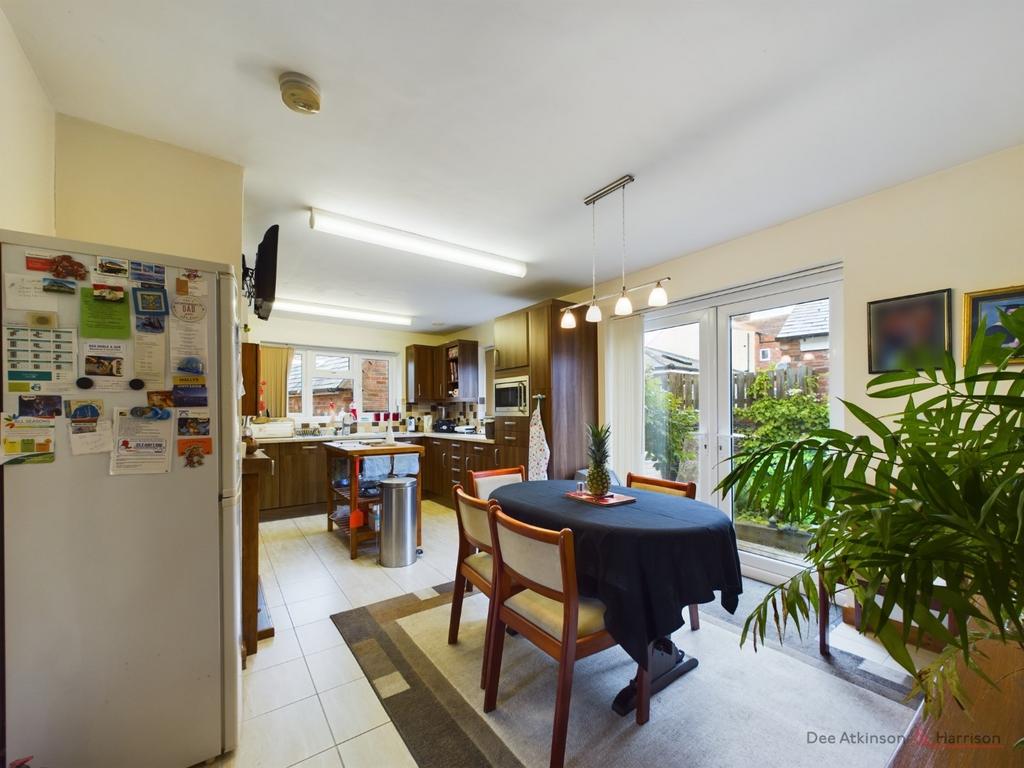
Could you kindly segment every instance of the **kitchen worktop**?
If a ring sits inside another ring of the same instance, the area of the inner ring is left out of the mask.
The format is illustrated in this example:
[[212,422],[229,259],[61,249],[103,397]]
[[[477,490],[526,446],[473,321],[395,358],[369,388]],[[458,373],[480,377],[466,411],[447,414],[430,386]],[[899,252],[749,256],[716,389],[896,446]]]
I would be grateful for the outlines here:
[[[279,437],[261,439],[257,437],[257,443],[262,446],[271,444],[355,440],[367,442],[384,441],[385,433],[360,432],[347,435],[332,435]],[[495,444],[495,440],[487,438],[481,434],[444,433],[436,432],[394,432],[395,439],[428,438],[435,438],[449,440],[455,440],[488,444]]]

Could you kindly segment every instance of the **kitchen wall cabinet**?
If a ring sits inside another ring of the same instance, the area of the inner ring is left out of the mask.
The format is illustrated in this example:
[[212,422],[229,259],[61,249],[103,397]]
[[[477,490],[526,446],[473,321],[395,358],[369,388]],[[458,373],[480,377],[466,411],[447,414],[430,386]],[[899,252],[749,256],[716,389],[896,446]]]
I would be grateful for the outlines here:
[[434,373],[436,354],[436,348],[428,345],[414,344],[406,347],[406,400],[410,403],[426,403],[438,400],[437,395],[439,391],[436,386]]
[[424,404],[434,402],[476,402],[479,397],[479,345],[477,341],[459,340],[442,345],[434,346],[417,344],[406,347],[406,399],[407,403]]
[[496,352],[495,371],[501,371],[529,366],[529,323],[527,311],[520,311],[496,318],[494,322],[494,340]]

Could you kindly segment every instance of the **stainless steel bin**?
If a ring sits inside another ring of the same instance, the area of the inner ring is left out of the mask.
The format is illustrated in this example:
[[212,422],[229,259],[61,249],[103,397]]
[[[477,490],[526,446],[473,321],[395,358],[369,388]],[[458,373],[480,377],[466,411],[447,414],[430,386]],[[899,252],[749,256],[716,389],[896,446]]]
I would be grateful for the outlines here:
[[416,512],[417,480],[413,477],[390,477],[380,481],[382,503],[380,525],[380,542],[378,562],[383,567],[404,567],[414,563],[417,556],[416,533]]

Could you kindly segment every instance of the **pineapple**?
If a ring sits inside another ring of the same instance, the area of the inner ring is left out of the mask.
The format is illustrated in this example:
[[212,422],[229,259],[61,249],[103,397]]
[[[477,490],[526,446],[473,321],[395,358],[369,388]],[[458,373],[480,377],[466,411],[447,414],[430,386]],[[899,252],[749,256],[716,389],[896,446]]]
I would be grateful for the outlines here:
[[607,467],[609,452],[610,426],[606,425],[588,424],[589,439],[588,454],[590,462],[587,475],[587,488],[589,493],[595,496],[604,496],[608,494],[611,482]]

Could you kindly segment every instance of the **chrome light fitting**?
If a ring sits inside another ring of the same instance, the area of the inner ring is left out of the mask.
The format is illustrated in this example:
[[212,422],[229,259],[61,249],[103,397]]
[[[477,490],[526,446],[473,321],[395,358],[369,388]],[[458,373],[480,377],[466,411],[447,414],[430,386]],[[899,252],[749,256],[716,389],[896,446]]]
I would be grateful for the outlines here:
[[273,307],[279,311],[340,319],[353,320],[404,326],[411,326],[412,318],[407,316],[350,308],[304,302],[295,300],[277,298]]
[[349,239],[386,247],[431,258],[521,278],[527,274],[527,265],[523,262],[486,252],[394,228],[311,207],[310,212],[310,227],[315,230],[332,234]]
[[[636,179],[628,173],[587,196],[583,202],[592,209],[592,295],[590,300],[563,308],[560,326],[565,329],[572,329],[576,327],[576,320],[573,310],[587,306],[585,321],[596,323],[602,320],[602,312],[598,303],[613,298],[617,298],[614,308],[614,314],[618,316],[629,316],[633,311],[633,306],[628,294],[652,286],[648,299],[648,307],[666,306],[668,302],[668,296],[663,284],[672,278],[666,277],[631,287],[626,287],[625,274],[626,238],[625,187]],[[596,296],[596,202],[616,191],[621,191],[622,240],[621,245],[621,287],[619,292],[600,297]]]

